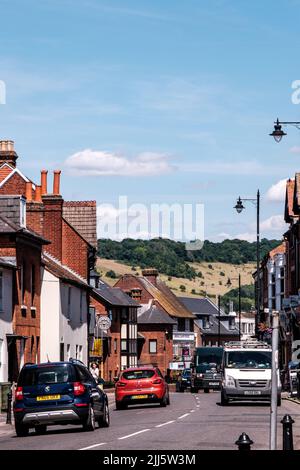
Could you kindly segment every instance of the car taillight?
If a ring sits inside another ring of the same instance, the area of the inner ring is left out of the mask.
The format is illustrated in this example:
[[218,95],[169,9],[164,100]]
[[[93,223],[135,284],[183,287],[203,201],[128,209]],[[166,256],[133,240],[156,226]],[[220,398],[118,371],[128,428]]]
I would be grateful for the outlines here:
[[116,387],[124,387],[127,385],[125,384],[127,383],[123,382],[118,381],[116,385],[118,386]]
[[75,382],[73,385],[74,389],[74,394],[75,396],[79,396],[85,393],[85,386],[79,382]]
[[23,388],[21,387],[17,387],[17,388],[15,392],[15,399],[16,401],[20,401],[23,400],[24,396],[23,395]]
[[157,385],[155,384],[161,384],[162,382],[162,380],[158,378],[158,379],[153,380],[152,383],[153,384]]

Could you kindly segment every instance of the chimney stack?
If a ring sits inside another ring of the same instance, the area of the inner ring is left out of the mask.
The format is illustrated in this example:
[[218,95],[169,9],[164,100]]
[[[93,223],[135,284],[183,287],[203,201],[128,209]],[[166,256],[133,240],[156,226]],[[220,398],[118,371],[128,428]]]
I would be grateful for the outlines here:
[[40,203],[42,203],[42,199],[41,194],[42,196],[42,186],[40,185],[36,185],[35,198],[35,202]]
[[61,170],[54,170],[53,188],[53,194],[56,195],[60,195],[60,178]]
[[46,170],[41,170],[41,191],[42,195],[46,195],[47,193],[47,175],[48,171]]
[[16,161],[18,157],[17,153],[14,150],[14,142],[10,140],[0,140],[0,164],[1,166],[4,162],[10,165],[15,168],[16,166]]
[[150,282],[154,285],[158,284],[157,283],[158,272],[157,269],[153,268],[147,268],[143,270],[142,271],[142,276],[144,277]]
[[25,194],[27,202],[32,202],[32,182],[28,181],[30,182],[26,182],[25,187]]

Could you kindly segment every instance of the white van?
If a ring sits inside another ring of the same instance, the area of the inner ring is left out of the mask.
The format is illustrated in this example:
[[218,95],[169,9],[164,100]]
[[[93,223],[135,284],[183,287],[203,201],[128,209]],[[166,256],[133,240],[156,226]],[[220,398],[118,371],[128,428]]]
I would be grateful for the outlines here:
[[[271,401],[271,382],[272,360],[272,350],[269,344],[255,340],[249,341],[241,341],[225,343],[223,355],[222,366],[221,404],[221,405],[226,406],[230,400],[245,401],[253,400],[258,401]],[[278,370],[278,406],[281,406],[281,386]]]

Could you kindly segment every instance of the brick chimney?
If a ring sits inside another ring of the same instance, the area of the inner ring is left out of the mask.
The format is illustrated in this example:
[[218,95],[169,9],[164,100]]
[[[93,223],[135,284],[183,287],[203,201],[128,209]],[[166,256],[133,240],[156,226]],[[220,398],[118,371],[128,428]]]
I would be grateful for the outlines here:
[[48,194],[47,193],[47,175],[48,171],[46,170],[41,170],[41,191],[42,195]]
[[42,200],[44,207],[43,236],[52,243],[47,248],[48,252],[60,260],[62,260],[62,237],[63,221],[62,217],[63,201],[62,196],[59,194],[60,190],[60,178],[61,170],[54,170],[53,189],[53,194],[47,194],[47,184],[46,182],[47,174],[44,169],[42,172]]
[[31,181],[27,182],[26,181],[25,188],[25,192],[26,200],[27,202],[31,202],[32,200],[32,185]]
[[158,284],[157,283],[158,272],[157,269],[152,268],[148,268],[143,270],[142,271],[142,276],[144,277],[150,282],[154,285]]
[[55,195],[59,195],[60,193],[60,178],[61,170],[54,170],[53,187],[53,194]]
[[10,140],[0,140],[0,167],[3,163],[7,163],[11,166],[15,168],[16,166],[16,161],[18,157],[17,153],[14,150],[14,142]]

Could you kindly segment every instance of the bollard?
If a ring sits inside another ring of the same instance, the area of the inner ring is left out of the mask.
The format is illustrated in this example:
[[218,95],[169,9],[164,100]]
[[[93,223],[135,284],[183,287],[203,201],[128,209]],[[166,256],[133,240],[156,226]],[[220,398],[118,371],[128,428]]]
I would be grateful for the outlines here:
[[6,424],[12,424],[12,412],[11,408],[12,400],[12,392],[10,391],[7,395],[7,413]]
[[293,430],[292,428],[294,421],[290,415],[285,415],[281,421],[281,422],[283,426],[283,450],[293,450]]
[[251,446],[254,442],[251,440],[247,434],[243,432],[235,443],[238,446],[238,450],[241,451],[247,451],[251,450]]

